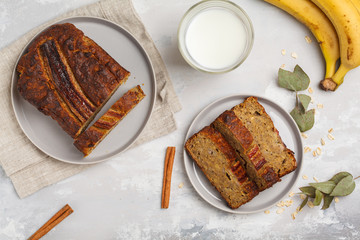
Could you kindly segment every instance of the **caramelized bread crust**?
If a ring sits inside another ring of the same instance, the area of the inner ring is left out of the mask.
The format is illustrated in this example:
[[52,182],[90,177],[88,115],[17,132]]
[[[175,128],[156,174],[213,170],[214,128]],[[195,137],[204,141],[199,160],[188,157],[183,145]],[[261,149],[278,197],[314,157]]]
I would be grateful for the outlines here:
[[281,177],[295,170],[297,166],[293,151],[287,148],[283,142],[269,115],[266,112],[263,106],[258,102],[256,97],[249,97],[242,103],[236,106],[232,109],[235,114],[244,124],[251,133],[256,143],[260,146],[260,150],[262,154],[280,178]]
[[40,34],[30,45],[27,51],[20,59],[17,68],[19,76],[17,87],[21,95],[41,112],[51,117],[58,122],[61,127],[73,138],[78,136],[121,84],[125,82],[130,73],[122,67],[104,50],[89,38],[85,36],[83,32],[70,23],[52,25]]
[[146,96],[139,85],[126,92],[117,102],[115,102],[107,112],[91,126],[87,130],[82,133],[75,139],[74,144],[84,155],[85,157],[92,152],[95,148],[110,132],[140,101]]
[[260,151],[259,147],[254,141],[253,137],[249,131],[244,125],[240,119],[235,115],[233,111],[224,111],[211,125],[220,132],[224,136],[227,141],[235,150],[239,158],[242,165],[245,169],[250,177],[257,185],[260,191],[264,190],[270,187],[274,184],[280,180],[278,176],[273,169],[265,159]]
[[235,209],[254,198],[259,192],[256,186],[248,177],[245,171],[238,160],[235,151],[218,131],[211,127],[207,126],[187,140],[185,147],[186,151],[197,164],[210,182],[217,190],[231,208]]

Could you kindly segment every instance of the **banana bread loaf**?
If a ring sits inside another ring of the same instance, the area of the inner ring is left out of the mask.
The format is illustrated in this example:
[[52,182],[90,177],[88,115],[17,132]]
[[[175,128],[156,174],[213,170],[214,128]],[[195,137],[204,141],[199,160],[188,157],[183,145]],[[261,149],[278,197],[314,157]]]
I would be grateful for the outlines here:
[[95,148],[110,132],[140,101],[146,96],[139,85],[126,92],[117,102],[115,102],[107,112],[91,126],[83,132],[75,139],[74,144],[84,155],[85,157],[92,152]]
[[295,170],[297,166],[294,154],[291,150],[286,147],[281,138],[270,117],[266,112],[263,106],[258,102],[256,97],[249,97],[242,103],[236,106],[232,109],[236,116],[244,123],[245,127],[249,130],[255,141],[260,146],[260,151],[270,165],[280,177],[281,177]]
[[26,53],[21,57],[17,66],[17,71],[19,75],[17,86],[18,90],[23,97],[41,112],[53,118],[70,136],[74,138],[80,134],[87,126],[120,85],[125,82],[130,73],[121,66],[108,54],[99,46],[89,38],[85,36],[83,32],[70,23],[54,25],[45,30],[30,44]]
[[244,125],[240,119],[235,115],[233,111],[224,111],[211,125],[222,134],[230,145],[234,148],[238,156],[243,167],[246,171],[251,179],[256,183],[260,191],[267,189],[280,180],[277,174],[271,166],[265,159],[260,151],[259,147],[254,141],[253,137],[249,131]]
[[259,192],[256,186],[248,177],[245,171],[238,160],[235,151],[218,131],[211,127],[207,126],[187,140],[185,147],[186,151],[197,164],[210,182],[217,190],[230,207],[234,209],[249,201],[255,197]]

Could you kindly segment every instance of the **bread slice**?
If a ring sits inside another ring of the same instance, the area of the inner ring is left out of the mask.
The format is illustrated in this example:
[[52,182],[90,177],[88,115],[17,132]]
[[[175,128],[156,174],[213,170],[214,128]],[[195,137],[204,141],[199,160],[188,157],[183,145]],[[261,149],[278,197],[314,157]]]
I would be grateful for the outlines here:
[[265,159],[260,151],[259,146],[255,143],[252,135],[239,118],[235,115],[233,111],[224,111],[211,125],[220,132],[225,138],[230,145],[235,149],[238,156],[243,167],[246,171],[251,179],[256,183],[260,191],[267,189],[280,180],[278,176],[274,170],[271,166]]
[[130,73],[119,64],[103,49],[72,24],[68,23],[53,25],[44,31],[30,44],[26,53],[21,57],[17,66],[17,71],[19,75],[17,86],[19,93],[29,102],[33,105],[41,112],[51,117],[73,138],[77,137],[88,125],[93,119],[97,113],[113,94],[121,84],[126,81]]
[[230,207],[234,209],[249,201],[255,197],[259,192],[255,184],[249,179],[237,158],[235,151],[218,131],[211,127],[207,126],[187,140],[185,147],[186,151],[197,164],[210,182],[217,190]]
[[146,96],[139,85],[126,92],[117,102],[115,102],[107,112],[91,126],[77,137],[74,142],[75,147],[83,153],[85,157],[91,153],[96,147],[110,132],[140,101]]
[[256,97],[249,97],[242,103],[236,106],[232,109],[236,116],[244,123],[245,127],[249,130],[255,141],[260,146],[260,151],[270,165],[280,177],[281,177],[295,170],[297,166],[293,151],[292,151],[286,147],[281,138],[278,131],[275,127],[273,122],[270,117],[266,112],[264,108],[258,101]]

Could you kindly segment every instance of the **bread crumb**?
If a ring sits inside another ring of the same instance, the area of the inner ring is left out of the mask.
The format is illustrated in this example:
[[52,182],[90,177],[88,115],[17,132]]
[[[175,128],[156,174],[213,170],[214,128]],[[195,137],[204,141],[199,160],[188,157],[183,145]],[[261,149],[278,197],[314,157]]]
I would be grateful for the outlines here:
[[292,213],[291,216],[294,221],[296,217],[296,215],[299,213],[297,211],[296,211]]
[[270,211],[269,210],[265,210],[264,213],[266,214],[270,214]]
[[305,153],[310,152],[311,152],[311,148],[309,147],[305,147],[304,150]]
[[293,197],[295,194],[295,193],[291,191],[289,194],[289,197]]
[[313,93],[313,89],[310,87],[309,86],[308,91],[311,95]]
[[317,154],[316,151],[313,151],[312,155],[313,155],[315,158]]
[[281,53],[283,56],[286,55],[286,51],[287,50],[283,49],[282,48]]
[[322,143],[320,144],[324,146],[325,144],[325,141],[322,137],[320,141]]
[[313,208],[314,206],[313,202],[312,201],[308,201],[307,204],[309,208]]
[[178,186],[179,188],[183,188],[184,184],[185,183],[180,183]]
[[281,68],[285,68],[285,64],[283,64],[279,67]]
[[301,136],[305,139],[309,138],[308,137],[308,135],[304,133],[301,133]]
[[315,176],[313,177],[314,181],[319,182],[319,181]]
[[321,155],[322,151],[321,151],[320,147],[317,147],[316,151],[317,155]]
[[334,200],[335,203],[338,203],[339,202],[339,198],[337,197],[335,197]]
[[306,179],[307,181],[308,177],[307,175],[303,175],[302,177],[305,181]]
[[285,209],[283,208],[279,208],[276,212],[278,214],[282,214],[280,213],[284,212]]
[[328,133],[332,133],[333,132],[333,128],[330,128],[328,131]]
[[317,104],[317,108],[320,109],[324,108],[323,107],[323,104]]
[[335,139],[333,135],[330,133],[328,135],[328,139],[333,140]]
[[306,195],[304,194],[300,194],[300,197],[303,201],[306,197]]
[[299,58],[298,57],[297,53],[293,52],[292,51],[291,56],[295,59]]

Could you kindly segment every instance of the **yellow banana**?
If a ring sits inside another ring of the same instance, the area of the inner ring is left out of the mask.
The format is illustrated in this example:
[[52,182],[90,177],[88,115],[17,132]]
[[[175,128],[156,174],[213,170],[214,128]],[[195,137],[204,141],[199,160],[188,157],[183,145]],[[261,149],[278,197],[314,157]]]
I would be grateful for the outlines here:
[[342,84],[346,73],[352,69],[360,65],[360,14],[351,0],[312,0],[328,17],[331,21],[336,29],[340,45],[340,57],[341,63],[338,70],[336,72],[331,78],[325,78],[321,83],[322,89],[334,91],[338,86]]
[[308,27],[313,34],[317,40],[321,48],[325,61],[326,65],[326,69],[325,78],[331,78],[334,74],[336,70],[336,63],[340,56],[339,43],[338,37],[335,29],[333,25],[326,15],[310,0],[264,0],[267,2],[285,11],[294,17],[299,21]]

